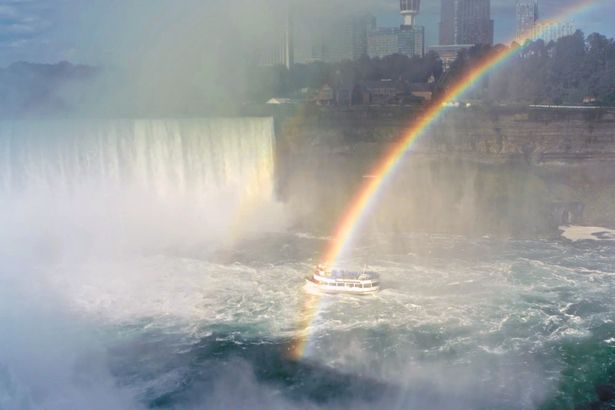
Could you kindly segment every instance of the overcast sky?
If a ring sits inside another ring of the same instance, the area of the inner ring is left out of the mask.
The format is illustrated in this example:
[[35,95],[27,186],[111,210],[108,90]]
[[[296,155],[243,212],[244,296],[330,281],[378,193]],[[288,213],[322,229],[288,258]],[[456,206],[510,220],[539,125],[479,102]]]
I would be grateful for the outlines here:
[[[215,32],[222,29],[215,24],[233,24],[238,27],[257,23],[266,11],[253,18],[250,14],[257,15],[253,10],[237,17],[221,8],[229,2],[219,0],[0,0],[0,67],[16,61],[55,62],[63,60],[92,64],[106,64],[108,60],[129,54],[131,49],[138,49],[141,45],[164,37],[164,30],[176,30],[172,26],[189,24],[216,27],[216,30],[194,32],[186,29],[186,35],[215,36]],[[574,23],[587,33],[597,31],[610,36],[615,36],[615,25],[611,24],[615,16],[615,0],[597,0],[594,8],[586,13],[575,16]],[[362,7],[377,16],[379,25],[390,26],[398,25],[400,21],[397,11],[399,2],[395,0],[326,0],[327,5]],[[492,0],[492,11],[496,29],[496,41],[504,42],[514,34],[514,0]],[[436,42],[440,0],[422,0],[422,11],[418,21],[427,27],[429,45]],[[579,2],[578,0],[542,0],[540,4],[542,17],[552,16],[563,8]],[[259,0],[239,0],[253,8]],[[314,3],[321,0],[310,0],[309,4],[314,8]],[[176,37],[173,41],[183,41],[181,37]]]

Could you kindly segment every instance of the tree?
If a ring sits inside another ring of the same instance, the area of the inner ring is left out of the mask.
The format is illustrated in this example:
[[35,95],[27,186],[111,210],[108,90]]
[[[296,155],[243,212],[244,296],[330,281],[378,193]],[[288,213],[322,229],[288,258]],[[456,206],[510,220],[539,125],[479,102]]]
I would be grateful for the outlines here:
[[[585,37],[581,30],[571,35],[546,44],[543,40],[528,41],[522,46],[511,44],[511,54],[506,63],[493,72],[476,88],[474,97],[488,101],[497,101],[501,103],[526,104],[546,103],[551,104],[580,104],[586,96],[595,97],[600,104],[615,105],[615,41],[600,34],[595,33]],[[422,57],[413,57],[397,54],[380,58],[371,58],[364,56],[355,61],[345,61],[338,63],[315,62],[308,64],[297,64],[290,71],[283,67],[258,68],[255,78],[255,90],[252,94],[262,101],[265,96],[293,96],[303,88],[319,89],[325,84],[357,90],[356,86],[366,82],[387,79],[400,80],[408,84],[428,81],[432,74],[437,82],[435,93],[443,93],[464,75],[494,53],[503,51],[503,45],[489,46],[483,45],[461,50],[447,72],[443,72],[442,62],[436,53],[431,52]]]

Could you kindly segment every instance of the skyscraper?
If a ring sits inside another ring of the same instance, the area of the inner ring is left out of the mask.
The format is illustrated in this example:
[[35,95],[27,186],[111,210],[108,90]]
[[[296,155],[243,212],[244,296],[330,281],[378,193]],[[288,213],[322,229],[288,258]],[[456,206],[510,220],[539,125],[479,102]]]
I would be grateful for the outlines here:
[[400,35],[400,30],[397,28],[381,27],[371,31],[368,36],[368,53],[369,57],[383,57],[394,54],[400,53],[400,47],[399,43]]
[[294,32],[292,11],[290,3],[287,3],[279,15],[276,16],[276,24],[270,28],[266,37],[268,44],[264,44],[263,49],[260,54],[259,64],[265,66],[283,65],[290,69],[294,64]]
[[400,53],[410,56],[423,56],[425,47],[425,31],[424,27],[415,24],[415,17],[420,13],[420,0],[400,0],[400,13],[403,18],[403,22],[400,28],[398,43]]
[[456,0],[441,0],[441,19],[439,27],[439,45],[453,45],[457,44],[455,40],[455,8]]
[[399,53],[410,57],[415,56],[424,56],[425,50],[425,38],[424,27],[415,25],[413,26],[408,26],[402,25],[399,32]]
[[441,0],[440,45],[447,45],[478,44],[493,44],[494,28],[494,23],[490,16],[490,0]]
[[376,28],[376,18],[370,14],[366,14],[355,18],[353,26],[353,54],[355,61],[363,56],[368,54],[368,33]]
[[534,40],[541,39],[548,43],[552,41],[556,41],[560,38],[573,35],[576,31],[575,25],[572,21],[554,22],[547,22],[543,23],[537,23],[534,27],[532,35],[528,37]]
[[329,27],[321,27],[322,34],[320,46],[322,50],[321,60],[327,62],[336,62],[354,59],[354,36],[353,38],[354,22],[350,17],[337,21]]
[[375,29],[376,25],[375,18],[367,13],[362,15],[348,16],[324,23],[321,23],[311,36],[312,40],[312,46],[311,61],[337,62],[347,60],[356,60],[368,53],[368,34]]
[[520,41],[530,38],[539,17],[538,4],[538,0],[518,0],[516,6],[516,38]]

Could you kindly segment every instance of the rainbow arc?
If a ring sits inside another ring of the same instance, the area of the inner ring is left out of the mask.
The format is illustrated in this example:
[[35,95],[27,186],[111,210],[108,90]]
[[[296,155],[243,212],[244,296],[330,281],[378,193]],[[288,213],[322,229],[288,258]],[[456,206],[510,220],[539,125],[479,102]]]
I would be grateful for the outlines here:
[[[497,48],[455,82],[444,94],[430,105],[421,116],[414,120],[398,142],[388,151],[371,171],[365,174],[370,178],[364,178],[364,182],[344,213],[334,232],[333,237],[322,260],[323,264],[333,266],[351,245],[370,210],[377,201],[385,183],[393,175],[405,156],[411,149],[415,142],[423,136],[429,128],[451,108],[449,102],[458,100],[478,83],[488,74],[515,56],[530,43],[525,40],[535,36],[540,36],[540,32],[532,31],[512,40],[511,44],[516,46]],[[317,316],[321,305],[319,297],[311,297],[307,300],[301,312],[297,336],[292,347],[291,356],[296,359],[303,357],[309,342],[310,328]],[[567,20],[593,9],[605,0],[585,0],[577,2],[550,19],[542,22],[542,26]]]

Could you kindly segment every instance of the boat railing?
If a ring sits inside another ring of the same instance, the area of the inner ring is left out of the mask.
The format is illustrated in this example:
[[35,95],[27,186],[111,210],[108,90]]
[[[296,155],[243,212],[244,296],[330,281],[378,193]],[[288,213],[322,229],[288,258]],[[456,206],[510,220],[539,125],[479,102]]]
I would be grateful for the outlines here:
[[346,283],[353,284],[351,283],[362,284],[367,284],[377,282],[376,280],[370,279],[348,279],[334,278],[324,277],[319,275],[315,275],[315,279],[321,282],[326,283]]
[[379,282],[369,281],[359,281],[341,280],[337,280],[330,281],[318,279],[315,278],[315,282],[319,285],[340,287],[353,288],[374,288],[379,286]]

